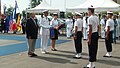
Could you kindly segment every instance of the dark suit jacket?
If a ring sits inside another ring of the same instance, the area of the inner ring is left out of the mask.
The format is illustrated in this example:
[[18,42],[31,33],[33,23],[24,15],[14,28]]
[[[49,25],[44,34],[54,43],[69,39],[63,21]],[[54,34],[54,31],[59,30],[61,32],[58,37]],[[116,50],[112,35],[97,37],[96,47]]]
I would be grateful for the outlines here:
[[[37,39],[38,33],[38,24],[35,24],[33,20],[31,19],[33,18],[29,18],[27,21],[26,26],[26,35],[27,39]],[[37,19],[34,20],[37,22]]]

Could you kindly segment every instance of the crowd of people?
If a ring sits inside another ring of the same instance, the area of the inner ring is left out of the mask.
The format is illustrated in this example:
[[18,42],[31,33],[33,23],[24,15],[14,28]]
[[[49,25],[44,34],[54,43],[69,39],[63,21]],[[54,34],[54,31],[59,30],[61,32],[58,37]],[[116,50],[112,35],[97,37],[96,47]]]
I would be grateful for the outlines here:
[[[76,51],[76,55],[72,58],[80,59],[82,54],[82,40],[87,40],[88,42],[89,60],[89,64],[85,67],[83,68],[95,68],[95,64],[93,63],[97,60],[96,55],[97,57],[98,43],[98,38],[105,39],[106,51],[107,53],[102,57],[112,57],[112,43],[115,43],[116,45],[117,41],[115,40],[119,39],[120,35],[119,33],[120,29],[120,15],[113,14],[113,12],[108,10],[106,15],[96,15],[94,11],[96,9],[92,6],[91,5],[88,9],[88,13],[87,11],[84,15],[78,12],[75,12],[73,16],[67,16],[67,19],[65,19],[65,23],[60,23],[58,20],[58,15],[57,13],[53,13],[52,18],[53,19],[49,19],[48,17],[49,13],[49,10],[44,10],[42,13],[44,14],[40,16],[42,17],[36,17],[36,14],[33,12],[30,13],[30,18],[26,19],[26,17],[23,18],[21,23],[23,34],[26,34],[26,36],[28,44],[28,56],[30,57],[34,57],[38,55],[36,53],[35,55],[35,50],[36,40],[38,37],[38,35],[40,35],[41,43],[40,42],[41,48],[41,53],[46,54],[48,53],[47,47],[48,45],[48,40],[50,37],[51,41],[51,50],[53,51],[57,51],[56,46],[56,40],[58,40],[59,33],[59,29],[64,28],[62,27],[66,26],[66,35],[67,39],[72,39],[73,37],[74,42],[74,46]],[[7,20],[6,17],[7,16],[2,15],[0,26],[0,32],[8,33],[9,29],[9,25],[6,25]]]
[[[68,20],[67,18],[65,22],[66,26],[66,35],[69,40],[72,36],[73,37],[76,53],[76,54],[73,58],[79,59],[81,58],[82,50],[82,36],[83,38],[83,39],[88,41],[88,45],[89,59],[89,64],[83,68],[95,68],[95,63],[93,63],[97,60],[96,56],[97,58],[98,43],[98,39],[100,38],[105,39],[106,51],[107,53],[102,57],[112,57],[112,43],[115,43],[116,45],[116,39],[119,38],[119,34],[120,25],[119,27],[120,21],[118,19],[120,16],[114,15],[112,11],[107,11],[107,15],[102,15],[102,17],[99,16],[101,15],[96,15],[94,11],[96,9],[92,6],[88,8],[88,12],[86,13],[85,14],[83,18],[83,15],[81,13],[77,12],[75,12],[74,16],[68,16]],[[26,26],[26,35],[28,43],[28,56],[31,57],[37,56],[37,54],[35,54],[35,49],[36,39],[38,38],[38,34],[40,34],[41,42],[41,53],[46,54],[48,53],[47,47],[48,45],[48,41],[49,37],[51,40],[51,50],[53,51],[57,51],[56,47],[55,46],[57,38],[58,40],[58,35],[59,29],[65,26],[64,24],[60,24],[58,21],[58,15],[57,13],[53,13],[52,19],[50,21],[48,17],[49,12],[48,10],[44,10],[42,16],[38,18],[35,17],[35,13],[34,12],[30,13],[30,17],[31,18],[27,19]]]

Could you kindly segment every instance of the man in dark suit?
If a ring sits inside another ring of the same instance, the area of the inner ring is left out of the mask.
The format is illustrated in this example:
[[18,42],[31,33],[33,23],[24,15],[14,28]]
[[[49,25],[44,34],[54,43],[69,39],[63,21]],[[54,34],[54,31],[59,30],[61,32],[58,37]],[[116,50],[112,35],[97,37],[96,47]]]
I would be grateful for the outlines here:
[[30,17],[27,21],[26,26],[26,35],[28,43],[28,48],[29,48],[28,52],[28,56],[31,57],[38,56],[34,53],[35,49],[35,45],[38,34],[38,28],[37,19],[35,19],[35,13],[30,13]]

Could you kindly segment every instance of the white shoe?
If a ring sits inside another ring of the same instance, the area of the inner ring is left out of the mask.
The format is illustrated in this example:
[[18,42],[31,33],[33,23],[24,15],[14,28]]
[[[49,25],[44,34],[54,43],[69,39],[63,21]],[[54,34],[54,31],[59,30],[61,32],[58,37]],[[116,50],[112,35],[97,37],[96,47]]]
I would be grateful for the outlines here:
[[95,68],[95,64],[92,62],[88,62],[90,63],[86,66],[89,68]]
[[76,54],[73,58],[75,58],[80,59],[81,57],[81,53]]
[[45,51],[41,51],[42,54],[46,54],[46,52]]
[[50,53],[48,51],[44,50],[41,51],[42,54],[45,54]]
[[112,57],[110,52],[109,52],[107,53],[102,57]]

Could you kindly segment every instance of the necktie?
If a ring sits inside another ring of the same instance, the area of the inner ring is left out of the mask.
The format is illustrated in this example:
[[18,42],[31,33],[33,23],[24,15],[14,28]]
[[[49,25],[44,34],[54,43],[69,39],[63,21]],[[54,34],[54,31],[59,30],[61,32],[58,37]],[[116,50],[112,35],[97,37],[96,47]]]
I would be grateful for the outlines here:
[[37,21],[36,23],[35,19],[33,19],[35,25],[37,28]]

